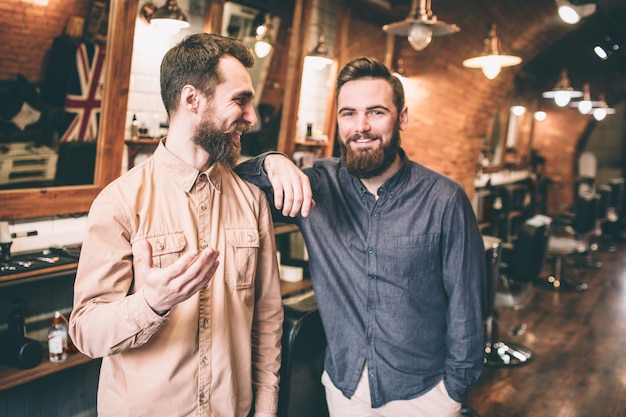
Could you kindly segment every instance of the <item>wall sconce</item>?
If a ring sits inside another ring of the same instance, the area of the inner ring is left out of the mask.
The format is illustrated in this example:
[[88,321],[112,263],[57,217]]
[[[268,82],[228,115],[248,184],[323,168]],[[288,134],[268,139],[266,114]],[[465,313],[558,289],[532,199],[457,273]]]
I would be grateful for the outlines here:
[[592,15],[596,10],[596,4],[592,3],[583,3],[579,0],[556,0],[559,16],[563,22],[570,24],[576,24],[583,18]]
[[188,20],[178,6],[176,0],[166,0],[165,6],[158,8],[150,1],[144,3],[140,9],[140,16],[144,21],[157,28],[168,35],[175,35],[179,30],[188,28],[190,25]]
[[256,32],[254,48],[255,54],[260,58],[265,58],[270,52],[273,46],[272,31],[273,27],[271,23],[271,17],[269,13],[264,14],[264,22],[256,28]]
[[430,44],[433,36],[443,36],[453,34],[459,32],[460,28],[456,25],[437,20],[431,9],[431,0],[420,0],[420,4],[418,9],[418,0],[412,0],[411,10],[408,17],[405,20],[384,25],[382,28],[384,32],[393,34],[399,36],[407,36],[410,44],[415,51],[422,51]]
[[561,73],[560,79],[552,90],[546,91],[542,93],[542,97],[546,98],[550,98],[554,100],[558,107],[562,107],[566,106],[570,102],[572,98],[579,98],[583,96],[583,94],[581,91],[577,91],[572,88],[568,77],[567,70],[563,69]]
[[463,61],[463,66],[470,68],[481,68],[483,73],[489,80],[493,80],[500,72],[502,67],[507,67],[520,64],[522,61],[521,57],[511,55],[503,54],[500,41],[496,34],[496,24],[492,24],[488,38],[484,40],[485,46],[481,56],[467,59]]
[[606,102],[604,95],[600,95],[600,102],[599,106],[593,109],[593,116],[595,120],[600,121],[604,120],[607,115],[615,114],[615,108],[610,108]]
[[314,49],[310,53],[305,56],[305,61],[312,66],[315,70],[320,70],[333,63],[333,60],[330,56],[325,40],[325,36],[321,25],[318,25],[319,31],[318,42]]

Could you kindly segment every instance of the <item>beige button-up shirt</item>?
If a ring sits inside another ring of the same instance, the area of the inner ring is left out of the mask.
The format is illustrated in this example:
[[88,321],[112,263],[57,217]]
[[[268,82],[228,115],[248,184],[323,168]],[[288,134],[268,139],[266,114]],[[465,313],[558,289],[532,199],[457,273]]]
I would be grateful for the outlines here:
[[[90,211],[75,283],[74,309],[71,315],[70,334],[78,349],[90,357],[103,357],[98,391],[98,412],[100,417],[187,416],[246,417],[254,398],[256,411],[277,412],[278,386],[283,315],[275,244],[270,213],[266,198],[259,190],[220,165],[215,165],[205,172],[200,172],[176,158],[161,143],[153,156],[106,187],[95,200]],[[187,251],[211,246],[219,250],[219,267],[207,287],[173,308],[163,317],[155,314],[145,301],[143,293],[144,282],[132,275],[132,243],[147,239],[153,248],[153,263],[165,268]]]

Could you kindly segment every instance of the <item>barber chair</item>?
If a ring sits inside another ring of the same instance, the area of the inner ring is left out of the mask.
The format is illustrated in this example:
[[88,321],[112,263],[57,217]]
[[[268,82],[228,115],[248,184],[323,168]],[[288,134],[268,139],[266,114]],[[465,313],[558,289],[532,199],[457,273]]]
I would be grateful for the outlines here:
[[599,199],[599,205],[598,218],[595,235],[595,242],[597,246],[597,251],[616,252],[616,246],[612,243],[613,232],[617,227],[616,225],[619,219],[617,213],[613,207],[611,207],[611,197],[613,190],[609,185],[602,185],[597,188]]
[[547,258],[549,240],[552,227],[552,218],[542,215],[535,215],[525,221],[518,233],[516,240],[511,244],[503,245],[502,258],[500,268],[501,285],[496,294],[495,308],[510,308],[516,310],[520,309],[532,296],[533,284],[540,276]]
[[311,290],[304,293],[285,298],[283,301],[285,317],[283,326],[282,357],[281,375],[278,410],[278,417],[328,417],[324,386],[320,383],[324,367],[324,356],[326,345],[326,339],[313,291]]
[[624,241],[623,227],[624,219],[623,221],[624,180],[623,178],[614,178],[609,181],[608,188],[608,208],[606,217],[607,221],[603,223],[602,230],[604,234],[614,240]]
[[589,151],[581,152],[578,162],[577,194],[582,196],[595,194],[595,184],[597,168],[597,160],[595,154]]
[[553,261],[553,275],[537,282],[543,287],[557,291],[584,291],[588,288],[588,284],[569,279],[565,273],[568,260],[573,261],[572,265],[576,267],[587,266],[590,248],[589,241],[595,230],[598,217],[598,212],[600,199],[595,195],[576,196],[575,209],[573,218],[559,218],[555,219],[554,231],[550,237],[548,248],[548,253]]
[[499,338],[499,328],[500,322],[496,305],[496,291],[500,274],[500,263],[502,248],[501,240],[495,237],[489,236],[483,236],[486,256],[487,276],[486,290],[483,300],[483,318],[485,329],[485,343],[484,362],[486,366],[499,367],[510,367],[522,365],[527,363],[531,360],[533,355],[531,350],[523,346],[508,342],[501,341]]

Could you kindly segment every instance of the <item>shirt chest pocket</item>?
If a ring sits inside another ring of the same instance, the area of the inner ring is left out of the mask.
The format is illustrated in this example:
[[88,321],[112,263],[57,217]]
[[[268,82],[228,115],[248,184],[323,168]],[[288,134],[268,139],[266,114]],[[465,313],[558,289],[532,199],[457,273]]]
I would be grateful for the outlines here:
[[439,236],[435,234],[428,235],[385,237],[382,241],[380,251],[382,255],[380,266],[384,272],[393,275],[391,276],[403,277],[410,280],[425,276],[430,276],[438,270],[439,260]]
[[260,246],[258,230],[251,228],[235,228],[226,230],[225,276],[226,282],[233,289],[238,290],[251,288],[253,285],[258,261],[259,247]]
[[168,266],[175,262],[182,254],[187,244],[185,236],[182,232],[175,232],[146,238],[152,248],[152,257],[154,265],[160,268],[163,268]]

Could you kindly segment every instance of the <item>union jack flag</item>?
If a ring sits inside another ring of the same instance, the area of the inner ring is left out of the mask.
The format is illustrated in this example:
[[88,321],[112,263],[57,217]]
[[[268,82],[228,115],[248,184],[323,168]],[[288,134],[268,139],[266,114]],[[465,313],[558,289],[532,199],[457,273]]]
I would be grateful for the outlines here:
[[77,48],[76,55],[76,69],[70,81],[68,92],[65,103],[65,111],[71,115],[71,121],[59,142],[84,141],[96,141],[98,133],[102,94],[102,82],[106,49],[96,44],[81,43]]

